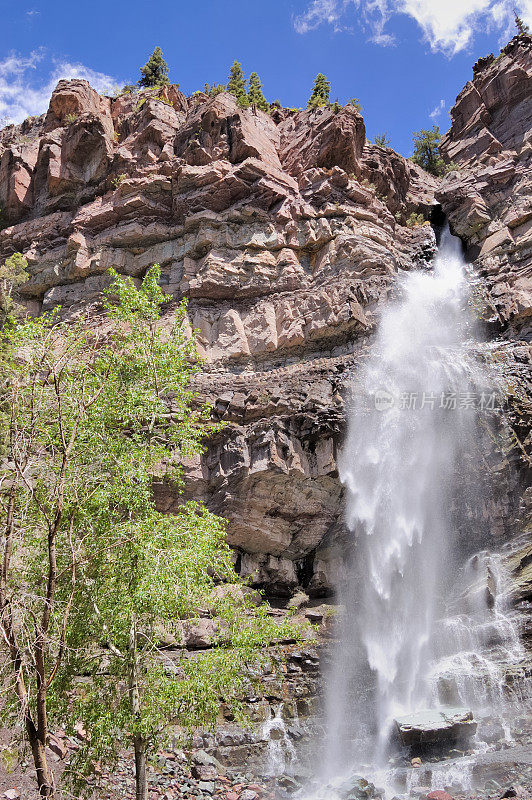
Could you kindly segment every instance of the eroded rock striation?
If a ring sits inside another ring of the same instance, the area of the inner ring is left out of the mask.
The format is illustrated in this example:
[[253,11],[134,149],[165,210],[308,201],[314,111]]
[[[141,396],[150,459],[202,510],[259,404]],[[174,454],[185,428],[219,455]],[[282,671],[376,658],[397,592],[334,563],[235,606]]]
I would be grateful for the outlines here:
[[476,63],[473,78],[461,92],[451,113],[452,125],[443,142],[443,152],[454,168],[446,177],[437,195],[449,215],[454,231],[467,242],[471,256],[488,285],[490,306],[500,326],[522,339],[530,339],[532,315],[531,253],[532,249],[532,37],[523,35],[514,38],[502,51],[498,59],[491,56]]
[[[239,109],[232,95],[186,97],[174,86],[113,99],[100,96],[84,81],[59,82],[46,115],[0,133],[0,203],[8,226],[0,234],[1,256],[21,250],[29,261],[31,276],[23,291],[29,307],[36,312],[60,305],[72,315],[81,304],[98,303],[110,267],[139,278],[154,261],[162,266],[170,320],[176,300],[188,296],[190,325],[199,331],[199,347],[207,366],[197,386],[229,426],[213,441],[201,463],[190,465],[189,489],[229,519],[229,539],[237,550],[240,569],[274,592],[286,593],[301,583],[316,592],[329,590],[327,538],[341,523],[341,491],[336,472],[335,452],[344,421],[342,384],[374,326],[379,304],[387,297],[398,270],[426,263],[435,251],[435,236],[429,224],[412,229],[404,223],[412,212],[430,217],[438,182],[394,152],[367,143],[362,115],[353,107],[296,112],[278,109],[271,114]],[[180,501],[163,482],[156,487],[159,505],[169,511]]]
[[[288,594],[301,585],[311,596],[329,593],[337,566],[331,543],[343,532],[342,490],[337,477],[336,456],[345,422],[346,381],[363,358],[381,306],[393,290],[397,271],[427,266],[437,242],[431,225],[407,225],[413,212],[429,220],[442,204],[456,233],[464,239],[488,285],[490,307],[508,336],[515,368],[521,375],[528,365],[526,333],[530,319],[530,135],[530,38],[523,36],[511,42],[498,59],[484,61],[458,99],[443,150],[456,167],[442,182],[391,150],[368,143],[362,116],[354,107],[296,111],[274,108],[271,113],[240,109],[230,94],[184,96],[175,85],[116,98],[101,97],[83,80],[58,83],[46,115],[0,131],[0,203],[4,228],[0,233],[0,259],[21,250],[29,261],[30,279],[23,289],[26,305],[35,313],[60,305],[71,315],[82,305],[98,304],[110,267],[139,279],[154,261],[161,265],[168,302],[166,317],[169,324],[178,301],[187,295],[190,326],[196,329],[206,369],[197,380],[198,389],[228,426],[210,442],[204,457],[189,466],[188,491],[229,519],[228,533],[240,571],[275,594]],[[182,500],[162,480],[156,487],[158,505],[169,512]],[[508,500],[502,497],[493,517],[508,515]]]

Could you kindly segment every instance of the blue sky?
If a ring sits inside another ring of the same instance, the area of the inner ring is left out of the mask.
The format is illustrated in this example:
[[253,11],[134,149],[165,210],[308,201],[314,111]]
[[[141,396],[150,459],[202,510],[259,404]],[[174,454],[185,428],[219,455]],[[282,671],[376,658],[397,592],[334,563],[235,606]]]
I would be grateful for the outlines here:
[[189,94],[206,83],[226,82],[229,66],[236,57],[247,72],[258,71],[268,100],[280,99],[287,106],[305,106],[316,74],[323,71],[332,83],[331,98],[345,102],[355,96],[361,101],[369,139],[387,130],[395,150],[410,155],[412,131],[438,123],[443,131],[449,127],[449,110],[462,86],[472,78],[472,65],[478,57],[499,49],[513,34],[513,6],[532,25],[532,0],[231,0],[174,1],[104,0],[75,3],[70,0],[0,0],[2,31],[0,55],[0,118],[16,121],[45,110],[52,88],[60,77],[85,77],[100,91],[137,80],[140,68],[156,45],[161,46],[170,68],[170,78]]

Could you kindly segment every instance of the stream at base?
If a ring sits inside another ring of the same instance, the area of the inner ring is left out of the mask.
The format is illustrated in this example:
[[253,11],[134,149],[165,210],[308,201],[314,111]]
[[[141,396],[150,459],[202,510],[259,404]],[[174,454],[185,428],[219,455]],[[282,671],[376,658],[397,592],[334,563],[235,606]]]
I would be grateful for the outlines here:
[[[470,710],[476,719],[495,718],[510,746],[513,738],[507,720],[525,699],[524,652],[502,559],[478,545],[483,531],[473,530],[467,510],[479,506],[489,490],[480,455],[489,426],[501,424],[497,385],[479,353],[484,346],[476,339],[475,322],[468,305],[470,286],[459,240],[445,229],[431,269],[405,273],[398,280],[398,298],[385,308],[367,363],[354,376],[348,416],[348,434],[339,462],[340,477],[346,489],[346,521],[350,536],[346,546],[345,569],[338,586],[337,640],[326,675],[325,737],[312,790],[305,797],[372,797],[371,790],[355,786],[357,775],[383,789],[387,797],[418,797],[420,784],[429,789],[470,789],[474,759],[457,751],[460,758],[433,762],[430,771],[405,768],[405,749],[398,748],[396,720],[408,715],[438,712],[454,706]],[[464,753],[489,751],[489,744],[476,738],[462,748]]]

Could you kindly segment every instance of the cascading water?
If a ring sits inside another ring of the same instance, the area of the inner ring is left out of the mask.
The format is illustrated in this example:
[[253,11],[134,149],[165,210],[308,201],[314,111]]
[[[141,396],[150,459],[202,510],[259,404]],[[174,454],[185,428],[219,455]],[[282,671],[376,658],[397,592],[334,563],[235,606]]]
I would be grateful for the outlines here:
[[271,776],[278,776],[284,774],[296,757],[295,749],[288,734],[282,714],[283,710],[283,704],[280,704],[273,715],[264,722],[262,728],[261,735],[267,742],[267,755],[266,764],[267,774]]
[[[465,485],[471,459],[467,457],[478,434],[478,415],[494,407],[494,394],[486,389],[487,376],[471,352],[472,320],[467,308],[468,288],[460,241],[445,230],[431,270],[405,273],[399,280],[399,300],[385,308],[369,359],[356,376],[349,415],[348,435],[340,460],[340,477],[346,488],[346,518],[351,537],[346,569],[347,577],[340,588],[339,640],[327,680],[327,748],[323,778],[332,779],[364,764],[377,767],[386,763],[394,717],[451,702],[441,694],[447,684],[453,703],[470,701],[464,696],[475,683],[472,652],[491,639],[495,646],[515,648],[512,656],[519,657],[515,628],[494,587],[493,602],[448,612],[444,601],[451,596],[467,550],[457,539],[457,526],[452,511],[458,484]],[[485,568],[493,583],[501,582],[501,572],[488,564]],[[467,614],[477,622],[474,632],[468,622]],[[488,671],[489,656],[481,668]]]

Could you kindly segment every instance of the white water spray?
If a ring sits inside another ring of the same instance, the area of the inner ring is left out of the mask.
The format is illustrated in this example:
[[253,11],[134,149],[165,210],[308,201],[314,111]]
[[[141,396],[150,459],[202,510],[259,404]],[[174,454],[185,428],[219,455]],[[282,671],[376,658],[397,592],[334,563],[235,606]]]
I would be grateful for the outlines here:
[[296,754],[294,746],[291,741],[282,715],[283,709],[283,704],[280,704],[275,711],[263,724],[261,732],[262,738],[267,741],[267,753],[266,764],[267,774],[271,776],[279,776],[285,773],[290,766],[296,759]]
[[[340,600],[344,609],[339,626],[339,640],[327,684],[328,748],[325,761],[328,779],[355,767],[384,765],[394,717],[438,704],[443,675],[453,672],[455,693],[461,701],[474,667],[470,667],[471,638],[463,647],[455,632],[466,619],[458,613],[454,632],[450,621],[443,637],[439,620],[446,616],[445,603],[456,581],[459,549],[451,511],[456,485],[461,481],[476,432],[479,412],[493,406],[493,399],[482,385],[486,377],[470,353],[469,341],[471,321],[467,307],[467,284],[460,242],[445,230],[432,271],[406,273],[399,281],[400,300],[386,307],[369,360],[355,378],[347,439],[340,462],[340,476],[347,489],[347,523],[352,536],[346,584],[340,588]],[[498,636],[515,648],[515,630],[502,632],[507,617],[500,608]],[[483,609],[476,608],[477,638],[489,625]]]

